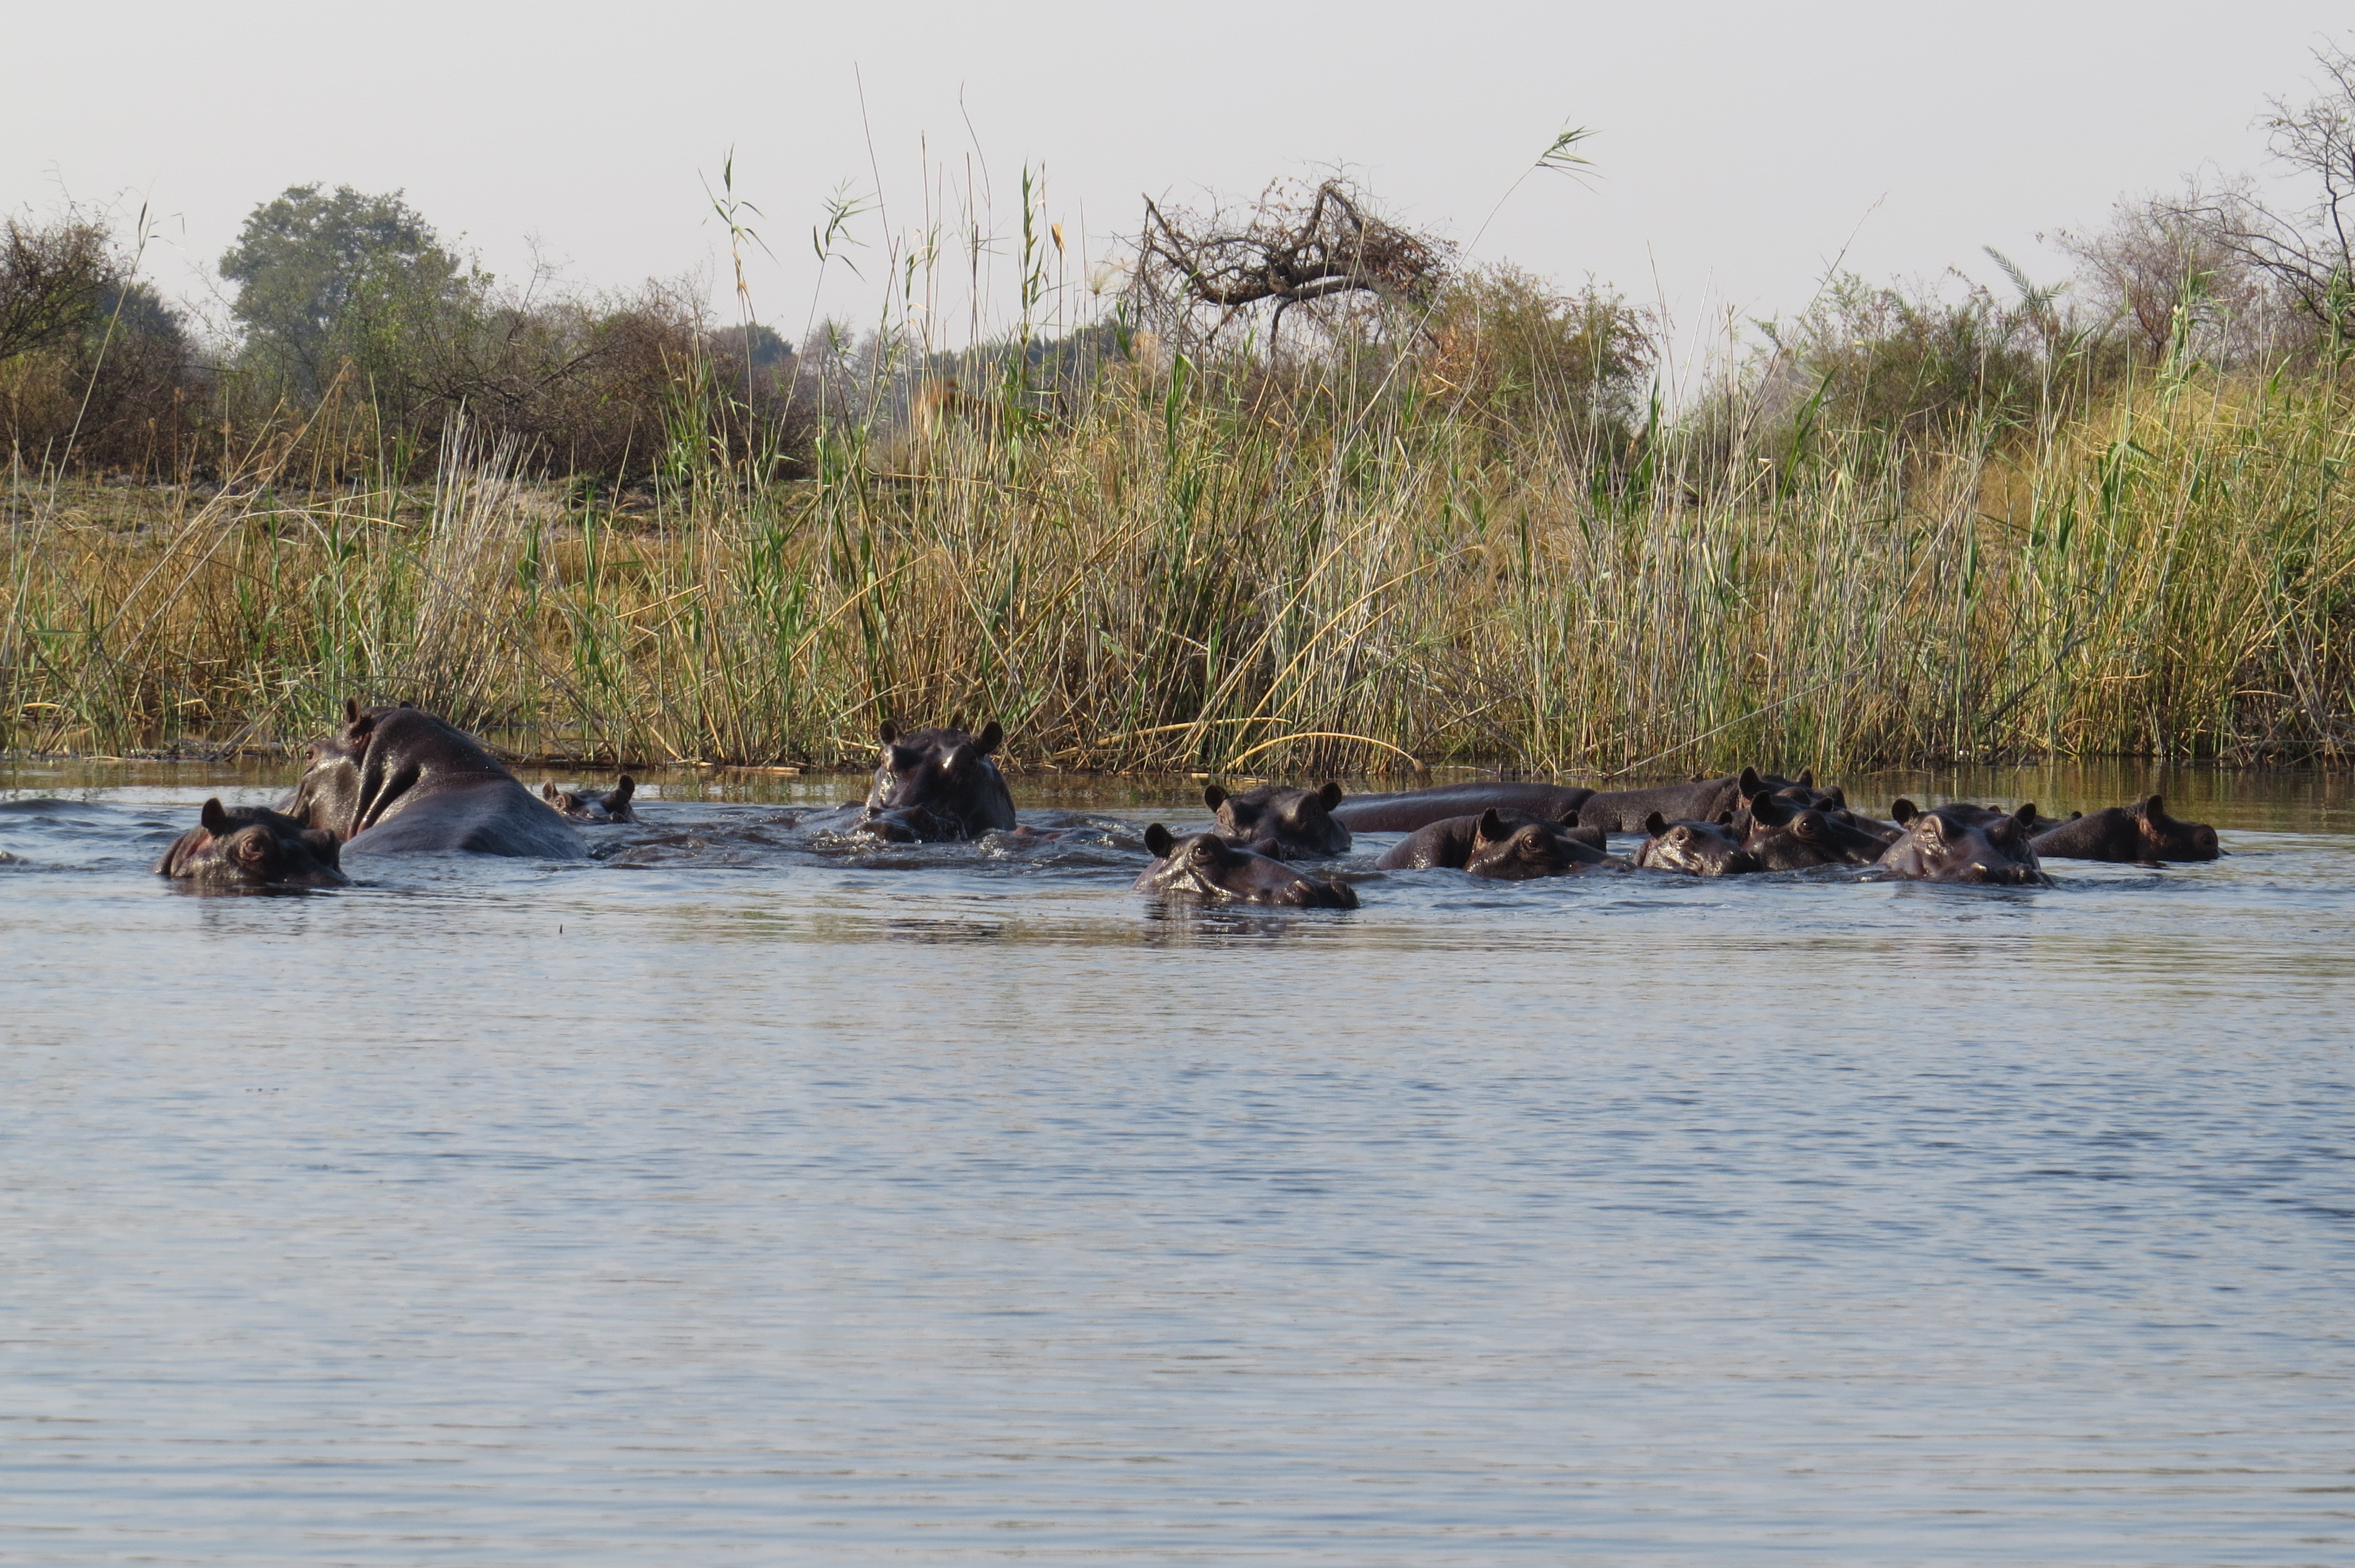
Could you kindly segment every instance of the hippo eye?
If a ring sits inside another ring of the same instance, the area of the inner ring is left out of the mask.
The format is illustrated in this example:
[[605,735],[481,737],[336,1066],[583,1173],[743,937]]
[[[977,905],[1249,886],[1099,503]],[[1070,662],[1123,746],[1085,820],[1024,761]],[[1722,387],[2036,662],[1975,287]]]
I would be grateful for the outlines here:
[[1689,830],[1680,827],[1674,830],[1670,835],[1671,842],[1681,843],[1689,842],[1690,836]]

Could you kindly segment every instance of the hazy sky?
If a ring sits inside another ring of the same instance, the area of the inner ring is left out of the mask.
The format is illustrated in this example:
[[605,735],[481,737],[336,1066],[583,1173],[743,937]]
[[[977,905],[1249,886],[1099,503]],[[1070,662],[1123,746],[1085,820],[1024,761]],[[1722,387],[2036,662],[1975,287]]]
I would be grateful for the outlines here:
[[[1798,307],[1836,255],[1869,277],[1934,275],[1951,264],[1994,281],[1983,245],[2057,273],[2037,233],[2097,223],[2120,193],[2172,185],[2187,169],[2257,166],[2265,95],[2303,96],[2313,45],[2355,20],[2342,6],[2291,0],[2216,5],[1191,5],[640,4],[154,4],[134,0],[101,10],[9,4],[0,61],[0,205],[49,208],[61,196],[148,204],[162,217],[153,270],[176,293],[218,260],[250,207],[297,181],[399,188],[440,228],[512,276],[538,241],[581,285],[723,268],[724,238],[702,192],[728,153],[777,260],[756,255],[750,279],[759,314],[794,331],[812,304],[811,228],[837,186],[881,194],[897,229],[922,220],[925,151],[961,184],[969,155],[984,161],[1002,227],[1013,227],[1023,164],[1045,169],[1049,215],[1097,242],[1135,223],[1141,192],[1192,199],[1344,162],[1402,217],[1465,241],[1565,122],[1590,125],[1599,176],[1583,187],[1550,174],[1525,181],[1490,224],[1478,250],[1572,282],[1591,272],[1692,322],[1727,305],[1752,315]],[[864,307],[874,293],[844,276],[829,307]],[[859,230],[879,245],[881,215]]]

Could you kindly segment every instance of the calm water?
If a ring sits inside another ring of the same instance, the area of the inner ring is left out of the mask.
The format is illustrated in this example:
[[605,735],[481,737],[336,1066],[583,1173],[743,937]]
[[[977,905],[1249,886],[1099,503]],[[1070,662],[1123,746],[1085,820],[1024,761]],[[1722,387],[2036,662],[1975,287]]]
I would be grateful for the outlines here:
[[[0,779],[0,1558],[11,1563],[2336,1563],[2355,1560],[2355,806],[2345,779],[2170,777],[2170,808],[2222,828],[2229,859],[2161,873],[2059,863],[2053,890],[1988,892],[1794,877],[1694,884],[1628,875],[1497,886],[1444,872],[1363,880],[1361,911],[1294,916],[1156,908],[1126,888],[1142,859],[1115,827],[1027,856],[964,846],[827,861],[760,827],[764,800],[842,798],[844,782],[661,779],[640,848],[583,866],[353,859],[365,885],[332,895],[197,898],[145,874],[205,793],[269,800],[282,773],[17,766]],[[1855,792],[2097,805],[2128,798],[2142,774],[2053,772],[1876,779]],[[1188,784],[1017,785],[1039,821],[1199,821]]]

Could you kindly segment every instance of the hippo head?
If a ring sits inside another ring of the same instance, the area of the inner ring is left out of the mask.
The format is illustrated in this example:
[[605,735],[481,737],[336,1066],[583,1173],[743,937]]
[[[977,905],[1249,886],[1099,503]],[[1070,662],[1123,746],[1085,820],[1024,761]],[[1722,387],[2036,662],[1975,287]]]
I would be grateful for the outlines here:
[[1217,832],[1176,837],[1161,823],[1152,823],[1146,832],[1146,846],[1156,858],[1134,885],[1138,891],[1224,902],[1241,902],[1290,907],[1356,908],[1359,903],[1354,889],[1343,883],[1309,879],[1281,861],[1233,845]]
[[1328,781],[1319,789],[1263,785],[1231,794],[1214,783],[1204,789],[1205,803],[1216,813],[1217,831],[1231,842],[1278,859],[1338,855],[1348,853],[1354,842],[1348,830],[1332,819],[1331,812],[1344,796],[1340,785]]
[[2048,883],[2030,840],[2036,813],[2032,802],[2011,813],[1967,804],[1956,803],[1908,811],[1901,820],[1903,832],[1881,855],[1879,864],[1897,876],[1915,879],[2003,885],[2037,885]]
[[1018,825],[1010,793],[992,754],[1003,743],[1003,730],[993,720],[978,736],[954,727],[928,728],[903,734],[889,723],[881,726],[879,764],[865,805],[867,813],[856,832],[893,842],[963,840],[994,830],[1011,830]]
[[364,793],[363,767],[368,742],[387,709],[362,710],[356,699],[346,698],[344,725],[328,736],[305,747],[305,768],[293,794],[281,809],[304,826],[325,830],[347,838],[361,811]]
[[1608,861],[1609,855],[1567,830],[1575,827],[1575,810],[1562,823],[1530,820],[1511,821],[1493,807],[1483,812],[1474,832],[1473,842],[1464,868],[1468,875],[1500,880],[1524,880],[1574,873]]
[[292,818],[262,807],[225,808],[216,797],[203,802],[199,825],[176,839],[153,869],[160,875],[217,888],[271,886],[325,887],[348,885],[339,868],[339,842],[331,832],[306,827]]
[[591,823],[619,823],[638,821],[631,804],[635,789],[634,779],[624,772],[612,789],[563,789],[552,781],[543,784],[541,798],[567,820]]
[[2221,853],[2217,833],[2212,826],[2179,821],[2166,814],[2162,796],[2155,793],[2130,808],[2150,860],[2160,861],[2214,860]]
[[1716,823],[1693,821],[1668,821],[1656,810],[1647,816],[1644,824],[1647,837],[1635,857],[1637,866],[1709,876],[1754,873],[1764,869],[1756,856],[1744,848],[1732,830],[1732,812],[1721,813]]
[[1782,794],[1757,797],[1750,802],[1751,825],[1742,843],[1766,870],[1791,870],[1834,863],[1870,865],[1880,860],[1888,842],[1882,835],[1854,823],[1844,810],[1797,804]]

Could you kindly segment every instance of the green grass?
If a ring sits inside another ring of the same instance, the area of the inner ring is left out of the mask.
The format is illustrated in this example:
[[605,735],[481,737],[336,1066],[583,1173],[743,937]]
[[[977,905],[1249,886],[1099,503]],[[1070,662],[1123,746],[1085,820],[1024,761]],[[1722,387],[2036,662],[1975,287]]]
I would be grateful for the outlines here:
[[[1202,372],[1185,363],[1110,368],[1060,415],[916,438],[880,423],[828,437],[814,481],[770,485],[713,458],[628,512],[518,478],[511,450],[454,441],[432,488],[313,489],[261,449],[223,494],[93,488],[19,473],[0,498],[0,740],[16,748],[120,751],[195,736],[215,745],[301,740],[348,695],[412,701],[553,753],[592,758],[826,763],[866,755],[877,722],[1004,721],[1017,759],[1090,768],[1203,768],[1303,776],[1455,760],[1564,772],[1680,774],[1746,761],[1831,768],[2100,755],[2339,761],[2355,736],[2355,521],[2344,489],[2355,406],[2330,373],[2272,378],[2149,373],[2074,414],[1899,457],[1866,435],[1700,414],[1626,450],[1497,430],[1408,372],[1359,387],[1344,361],[1289,379]],[[1753,442],[1710,434],[1747,424],[1785,433]]]

